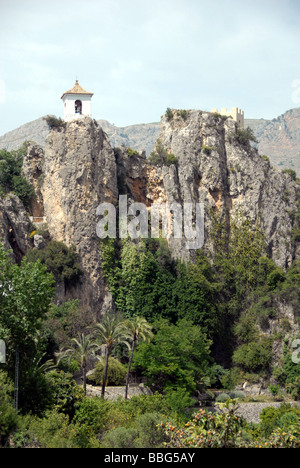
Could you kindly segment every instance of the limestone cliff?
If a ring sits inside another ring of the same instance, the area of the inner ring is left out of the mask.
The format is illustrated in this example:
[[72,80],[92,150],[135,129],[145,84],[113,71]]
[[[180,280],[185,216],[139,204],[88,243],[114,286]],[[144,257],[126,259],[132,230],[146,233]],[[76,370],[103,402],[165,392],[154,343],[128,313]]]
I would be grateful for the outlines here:
[[[291,239],[293,220],[291,213],[296,207],[297,185],[289,175],[285,175],[271,167],[270,163],[259,155],[258,151],[249,145],[239,143],[235,136],[237,126],[233,120],[200,111],[189,111],[185,116],[173,110],[173,120],[162,117],[160,141],[162,146],[177,159],[177,164],[161,165],[152,165],[144,154],[129,152],[124,148],[113,150],[106,135],[98,124],[88,117],[53,130],[48,135],[44,148],[31,144],[24,162],[23,174],[35,188],[36,198],[31,208],[33,219],[43,217],[51,237],[68,245],[74,245],[79,255],[83,272],[82,284],[70,294],[79,297],[83,306],[90,309],[96,317],[109,305],[110,297],[105,285],[101,268],[99,240],[96,234],[96,207],[103,202],[117,203],[119,194],[128,194],[131,200],[141,202],[150,207],[152,203],[175,202],[205,203],[205,250],[213,256],[213,244],[210,237],[211,221],[209,213],[212,208],[227,219],[230,227],[230,217],[241,210],[247,218],[253,221],[259,220],[266,236],[270,256],[281,266],[288,267],[297,253]],[[13,196],[0,206],[0,234],[6,246],[10,246],[9,231],[13,230],[20,255],[33,245],[33,241],[29,238],[30,222],[21,207],[17,207],[19,223],[13,217],[11,205],[19,203]],[[187,258],[194,253],[184,248],[184,240],[171,241],[170,246],[176,258]],[[23,237],[17,225],[22,225]]]

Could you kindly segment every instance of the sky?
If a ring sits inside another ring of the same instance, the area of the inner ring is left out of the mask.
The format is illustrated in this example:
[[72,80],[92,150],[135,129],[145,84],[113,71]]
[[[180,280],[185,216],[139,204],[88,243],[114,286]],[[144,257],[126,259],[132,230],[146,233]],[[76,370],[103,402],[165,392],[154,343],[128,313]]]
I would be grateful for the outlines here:
[[292,108],[300,107],[300,4],[299,0],[163,0],[0,0],[0,135],[38,118],[50,114],[63,118],[62,94],[73,87],[77,78],[82,88],[94,93],[92,100],[93,118],[107,120],[119,127],[140,123],[158,122],[167,108],[207,110],[238,107],[244,110],[246,118],[275,118]]

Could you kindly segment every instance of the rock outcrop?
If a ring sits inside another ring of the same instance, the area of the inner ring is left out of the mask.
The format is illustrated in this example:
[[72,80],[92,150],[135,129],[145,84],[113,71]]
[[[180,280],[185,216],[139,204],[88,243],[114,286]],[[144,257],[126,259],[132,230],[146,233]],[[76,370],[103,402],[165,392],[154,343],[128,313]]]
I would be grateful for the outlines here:
[[[273,169],[268,161],[260,156],[257,150],[248,144],[240,145],[235,136],[237,127],[234,121],[207,112],[189,111],[184,117],[174,110],[171,122],[164,116],[161,122],[160,144],[166,152],[175,156],[173,163],[160,165],[151,164],[144,153],[129,152],[126,148],[113,149],[103,129],[94,121],[87,117],[78,121],[69,122],[60,128],[53,129],[48,135],[43,149],[37,145],[29,145],[23,168],[23,174],[35,188],[36,198],[31,208],[33,219],[43,217],[51,238],[63,242],[69,246],[74,245],[79,255],[83,272],[82,284],[74,292],[80,299],[83,306],[90,309],[97,318],[110,304],[110,296],[105,284],[101,267],[100,243],[96,233],[97,218],[96,209],[100,203],[107,202],[117,205],[119,194],[127,194],[130,202],[134,201],[144,203],[149,209],[153,203],[203,203],[205,210],[204,249],[213,256],[213,244],[210,237],[211,225],[210,210],[223,215],[230,225],[230,218],[241,211],[253,223],[258,220],[265,232],[270,256],[282,267],[288,267],[295,256],[291,236],[293,221],[291,213],[296,208],[297,196],[297,185],[290,176]],[[6,247],[10,245],[9,233],[12,229],[20,254],[33,246],[33,239],[29,238],[30,222],[23,208],[19,206],[16,197],[10,195],[0,206],[0,234]],[[185,249],[185,239],[170,239],[170,246],[175,257],[184,259],[193,258],[194,251]],[[18,214],[18,221],[13,215],[14,209]],[[42,242],[40,237],[35,244]]]
[[20,262],[28,249],[33,247],[33,242],[30,237],[31,227],[32,225],[27,213],[22,203],[17,196],[11,193],[7,195],[4,199],[0,199],[0,239],[5,250],[11,250],[16,261]]
[[[179,199],[183,202],[196,201],[204,203],[207,211],[211,207],[215,207],[221,212],[233,216],[240,212],[253,222],[259,220],[266,237],[269,253],[279,266],[286,267],[291,264],[294,254],[291,236],[293,221],[290,215],[295,208],[297,197],[297,186],[289,175],[285,175],[273,168],[268,160],[262,157],[257,150],[249,145],[241,145],[235,137],[236,123],[231,119],[218,118],[214,114],[197,111],[190,111],[187,120],[183,119],[175,112],[173,121],[169,122],[165,116],[162,120],[161,142],[168,152],[174,154],[178,160],[177,174],[173,176],[169,173],[167,177],[172,179],[168,193],[168,199],[173,200],[173,193],[178,193]],[[205,239],[206,247],[210,249],[209,231],[210,233],[209,218],[205,226]]]

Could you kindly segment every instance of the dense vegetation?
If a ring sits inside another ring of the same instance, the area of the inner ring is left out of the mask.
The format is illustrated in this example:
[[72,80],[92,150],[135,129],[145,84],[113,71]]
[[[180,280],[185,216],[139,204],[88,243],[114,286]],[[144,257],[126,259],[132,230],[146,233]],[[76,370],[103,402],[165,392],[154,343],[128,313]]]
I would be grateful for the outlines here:
[[[7,351],[7,364],[0,364],[0,447],[107,447],[111,448],[158,447],[180,448],[201,447],[299,447],[300,433],[300,409],[285,403],[279,409],[268,408],[262,412],[260,424],[248,424],[236,414],[234,398],[245,398],[244,394],[235,390],[246,380],[251,383],[264,381],[276,399],[282,400],[284,396],[300,400],[300,364],[292,360],[293,341],[300,338],[293,330],[292,320],[281,318],[280,306],[291,307],[297,321],[300,315],[300,261],[295,261],[287,271],[280,268],[267,255],[264,237],[259,224],[253,226],[243,215],[231,220],[230,236],[223,220],[211,212],[211,218],[214,253],[213,259],[199,249],[194,261],[185,263],[173,260],[166,240],[103,239],[100,244],[101,259],[105,280],[116,305],[117,312],[109,314],[96,325],[90,311],[80,309],[77,299],[57,306],[54,302],[54,285],[62,282],[67,289],[77,284],[81,276],[79,260],[74,248],[48,239],[44,248],[30,250],[20,264],[16,264],[0,245],[0,339],[5,340]],[[23,154],[1,152],[2,171],[0,181],[2,194],[14,190],[27,203],[18,191]],[[220,413],[212,414],[196,407],[198,395],[206,393],[213,398],[212,389],[220,391],[215,403],[224,402]],[[133,377],[150,387],[154,394],[128,398],[128,382]],[[159,144],[151,158],[159,165],[178,164]],[[117,401],[103,399],[106,385],[124,385],[124,396]],[[293,241],[298,243],[299,209],[290,214],[294,219]],[[87,384],[95,384],[101,388],[100,397],[87,396]],[[248,142],[251,134],[235,136]],[[15,387],[16,374],[19,380],[18,393]],[[281,350],[275,360],[274,349]],[[83,386],[76,383],[75,377],[82,381]]]
[[34,189],[21,174],[24,156],[26,152],[26,143],[18,150],[9,152],[4,149],[0,150],[0,196],[4,196],[10,192],[15,193],[21,200],[26,208],[28,208],[31,200],[34,196]]

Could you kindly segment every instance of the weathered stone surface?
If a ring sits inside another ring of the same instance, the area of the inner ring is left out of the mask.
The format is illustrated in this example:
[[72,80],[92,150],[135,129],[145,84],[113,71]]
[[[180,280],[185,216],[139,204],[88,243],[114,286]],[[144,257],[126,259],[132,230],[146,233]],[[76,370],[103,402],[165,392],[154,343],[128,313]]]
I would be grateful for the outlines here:
[[[225,215],[236,216],[241,210],[248,219],[254,222],[259,220],[262,228],[266,235],[269,253],[278,265],[286,267],[291,264],[294,254],[291,241],[292,220],[289,214],[296,206],[296,185],[290,177],[272,168],[269,162],[262,158],[258,151],[249,145],[245,147],[237,143],[233,136],[236,129],[236,123],[231,119],[216,118],[213,114],[190,110],[188,119],[183,120],[178,114],[174,113],[174,119],[170,122],[163,116],[161,139],[163,145],[169,153],[173,153],[178,159],[178,166],[177,170],[178,184],[175,177],[166,192],[167,200],[171,200],[176,192],[178,202],[201,202],[205,204],[206,214],[212,206]],[[206,216],[205,227],[205,248],[211,251],[210,226],[209,217]]]
[[101,312],[101,308],[105,298],[106,291],[102,275],[100,263],[99,240],[96,234],[96,207],[103,202],[117,202],[117,185],[116,166],[114,153],[101,128],[88,117],[79,121],[68,123],[65,129],[53,130],[46,139],[44,158],[44,180],[41,189],[43,200],[44,212],[51,237],[68,245],[74,245],[80,257],[83,273],[83,283],[80,289],[81,301],[86,307],[90,307],[97,315]]
[[[239,145],[233,136],[237,126],[232,119],[225,119],[206,112],[189,111],[186,118],[174,110],[174,119],[170,121],[164,116],[161,122],[160,140],[164,148],[175,155],[179,163],[159,167],[150,164],[144,153],[138,154],[123,148],[114,151],[101,127],[89,117],[68,123],[64,127],[50,131],[43,149],[33,143],[29,145],[23,168],[23,174],[34,187],[36,192],[36,199],[31,208],[33,217],[44,217],[51,238],[74,246],[80,257],[81,266],[84,273],[82,283],[75,291],[84,306],[97,316],[110,307],[112,300],[106,288],[101,267],[99,240],[96,234],[96,208],[102,201],[117,204],[119,194],[127,194],[130,202],[143,202],[149,209],[153,203],[203,203],[205,208],[204,250],[213,256],[213,245],[211,237],[211,221],[209,213],[212,208],[229,219],[241,210],[253,223],[259,219],[266,236],[269,252],[278,265],[288,267],[295,256],[291,241],[292,219],[290,214],[296,207],[296,185],[290,176],[273,169],[268,161],[261,157],[255,147]],[[29,238],[30,222],[17,197],[12,196],[0,202],[0,234],[6,246],[10,246],[9,231],[13,230],[20,254],[34,244]],[[184,259],[193,258],[194,251],[185,249],[185,239],[171,239],[170,244],[174,257]]]
[[33,246],[32,241],[30,238],[30,233],[31,223],[24,207],[22,203],[18,197],[12,193],[9,193],[2,201],[0,198],[0,240],[6,250],[12,250],[17,261],[21,261],[27,250]]

